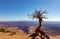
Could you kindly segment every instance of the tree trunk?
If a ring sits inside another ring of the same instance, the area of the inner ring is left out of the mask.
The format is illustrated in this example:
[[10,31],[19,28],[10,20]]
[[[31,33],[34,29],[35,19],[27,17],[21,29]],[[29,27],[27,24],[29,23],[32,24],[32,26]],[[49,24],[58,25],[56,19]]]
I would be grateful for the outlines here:
[[42,28],[41,27],[42,20],[40,18],[39,20],[39,24],[38,29]]
[[39,25],[35,31],[36,34],[39,35],[39,33],[41,26],[41,22],[42,22],[40,18],[39,20]]

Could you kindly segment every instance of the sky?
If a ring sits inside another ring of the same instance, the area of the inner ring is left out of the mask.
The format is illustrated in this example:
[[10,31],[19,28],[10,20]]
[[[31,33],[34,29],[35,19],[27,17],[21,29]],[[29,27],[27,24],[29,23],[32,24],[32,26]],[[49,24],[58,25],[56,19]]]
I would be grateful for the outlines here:
[[60,21],[60,0],[0,0],[0,21],[32,21],[34,19],[29,18],[28,14],[32,14],[35,10],[36,9],[40,9],[49,11],[48,12],[47,17],[49,18],[44,21]]

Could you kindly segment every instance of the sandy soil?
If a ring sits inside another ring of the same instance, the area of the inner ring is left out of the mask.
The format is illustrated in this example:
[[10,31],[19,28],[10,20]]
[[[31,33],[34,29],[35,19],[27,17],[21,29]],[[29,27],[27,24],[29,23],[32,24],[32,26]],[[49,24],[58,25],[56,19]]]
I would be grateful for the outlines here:
[[[9,35],[12,33],[6,33],[0,32],[0,39],[30,39],[30,37],[28,37],[29,35],[24,33],[21,31],[17,31],[16,34],[12,35]],[[49,35],[50,39],[60,39],[60,35],[56,35],[58,36],[50,36]]]
[[[21,30],[16,30],[12,28],[13,29],[10,28],[6,29],[12,31],[10,32],[0,32],[0,39],[30,39],[32,37],[29,37],[29,34],[27,34]],[[50,36],[50,39],[60,39],[60,35],[52,36],[50,34],[49,38]],[[11,32],[16,32],[16,34],[11,35]],[[39,39],[40,39],[40,38],[39,37]]]

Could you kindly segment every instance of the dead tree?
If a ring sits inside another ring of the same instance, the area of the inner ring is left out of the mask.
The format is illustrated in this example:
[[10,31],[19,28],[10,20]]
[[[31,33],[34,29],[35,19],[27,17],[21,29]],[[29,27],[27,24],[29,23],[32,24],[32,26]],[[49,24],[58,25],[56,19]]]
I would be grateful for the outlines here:
[[[39,32],[41,35],[41,39],[42,39],[42,35],[45,36],[45,33],[43,31],[42,33],[40,29],[41,27],[43,18],[47,18],[44,16],[43,17],[44,13],[47,13],[45,9],[44,11],[40,9],[38,12],[38,10],[34,10],[36,11],[31,15],[33,19],[34,18],[38,19],[39,24],[35,31],[35,34],[30,35],[34,38],[33,39],[37,36],[39,36]],[[46,37],[47,37],[47,36],[46,35]]]

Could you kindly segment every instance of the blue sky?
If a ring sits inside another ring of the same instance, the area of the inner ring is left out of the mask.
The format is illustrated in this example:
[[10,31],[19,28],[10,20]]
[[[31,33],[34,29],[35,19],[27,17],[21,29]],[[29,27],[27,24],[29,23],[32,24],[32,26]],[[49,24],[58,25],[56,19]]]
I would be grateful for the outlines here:
[[32,12],[36,9],[40,9],[49,11],[48,12],[47,17],[48,17],[47,21],[60,21],[60,0],[0,0],[0,21],[20,21],[18,20],[22,21],[20,20],[24,21],[23,20],[25,21],[30,20],[31,21],[33,19],[29,19],[28,15],[26,14],[32,14]]

